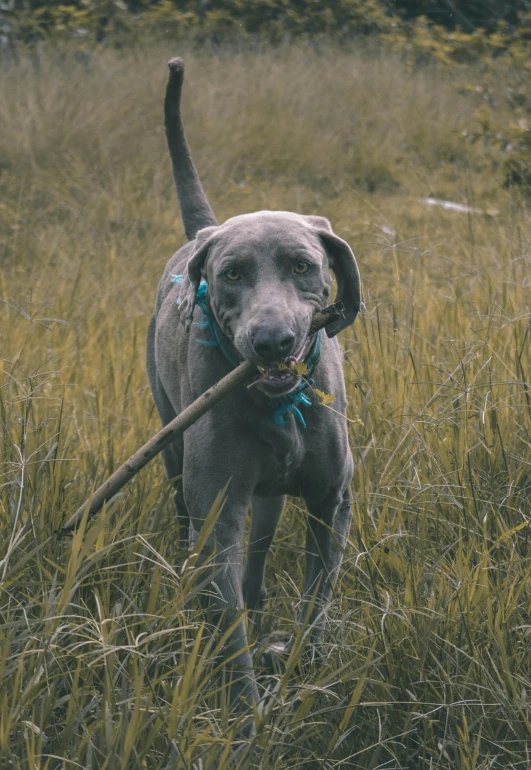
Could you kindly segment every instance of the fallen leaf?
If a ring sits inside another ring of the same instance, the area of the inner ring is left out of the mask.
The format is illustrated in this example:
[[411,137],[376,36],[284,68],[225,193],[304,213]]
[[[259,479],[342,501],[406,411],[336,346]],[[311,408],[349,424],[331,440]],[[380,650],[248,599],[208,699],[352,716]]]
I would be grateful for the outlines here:
[[308,373],[308,369],[307,365],[303,362],[298,362],[300,363],[296,363],[293,367],[293,370],[297,375],[302,376]]
[[328,394],[314,387],[313,392],[319,397],[321,405],[326,405],[331,403],[335,400],[335,396],[331,394]]

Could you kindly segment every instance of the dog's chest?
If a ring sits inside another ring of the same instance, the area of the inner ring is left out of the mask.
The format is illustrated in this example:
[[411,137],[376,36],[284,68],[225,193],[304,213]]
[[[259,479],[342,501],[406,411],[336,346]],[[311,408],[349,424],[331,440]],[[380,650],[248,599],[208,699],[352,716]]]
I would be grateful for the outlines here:
[[299,473],[304,459],[305,451],[304,443],[296,426],[283,428],[268,426],[256,432],[255,436],[259,449],[259,453],[261,461],[259,479],[256,489],[256,495],[271,495],[284,494],[299,495]]

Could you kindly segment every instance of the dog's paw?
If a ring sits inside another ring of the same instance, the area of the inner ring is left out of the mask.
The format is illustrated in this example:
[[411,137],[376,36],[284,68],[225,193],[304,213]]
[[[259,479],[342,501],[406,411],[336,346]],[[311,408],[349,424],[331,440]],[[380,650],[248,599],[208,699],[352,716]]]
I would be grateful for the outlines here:
[[255,655],[259,666],[265,668],[268,672],[275,673],[279,673],[284,661],[287,659],[293,639],[292,635],[287,632],[279,631],[274,631],[272,633],[262,636],[257,643]]

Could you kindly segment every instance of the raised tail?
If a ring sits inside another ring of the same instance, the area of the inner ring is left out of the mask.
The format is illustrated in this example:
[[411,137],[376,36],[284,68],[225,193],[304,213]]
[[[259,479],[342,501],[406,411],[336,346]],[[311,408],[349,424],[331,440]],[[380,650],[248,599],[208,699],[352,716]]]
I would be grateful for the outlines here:
[[166,137],[173,168],[173,172],[186,235],[189,240],[193,240],[200,229],[217,224],[214,214],[207,200],[187,144],[181,119],[180,104],[182,87],[184,76],[184,64],[182,58],[172,58],[168,63],[170,74],[166,90],[164,106]]

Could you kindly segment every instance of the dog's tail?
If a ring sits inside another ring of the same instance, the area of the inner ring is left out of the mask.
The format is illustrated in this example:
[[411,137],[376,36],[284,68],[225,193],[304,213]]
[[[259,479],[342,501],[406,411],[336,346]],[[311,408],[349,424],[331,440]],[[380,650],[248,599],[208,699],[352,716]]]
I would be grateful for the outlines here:
[[168,63],[170,74],[166,91],[164,106],[166,138],[173,167],[174,176],[183,222],[188,240],[193,240],[200,229],[217,224],[214,214],[207,200],[187,144],[181,119],[180,104],[182,87],[184,75],[184,66],[182,58],[172,58]]

